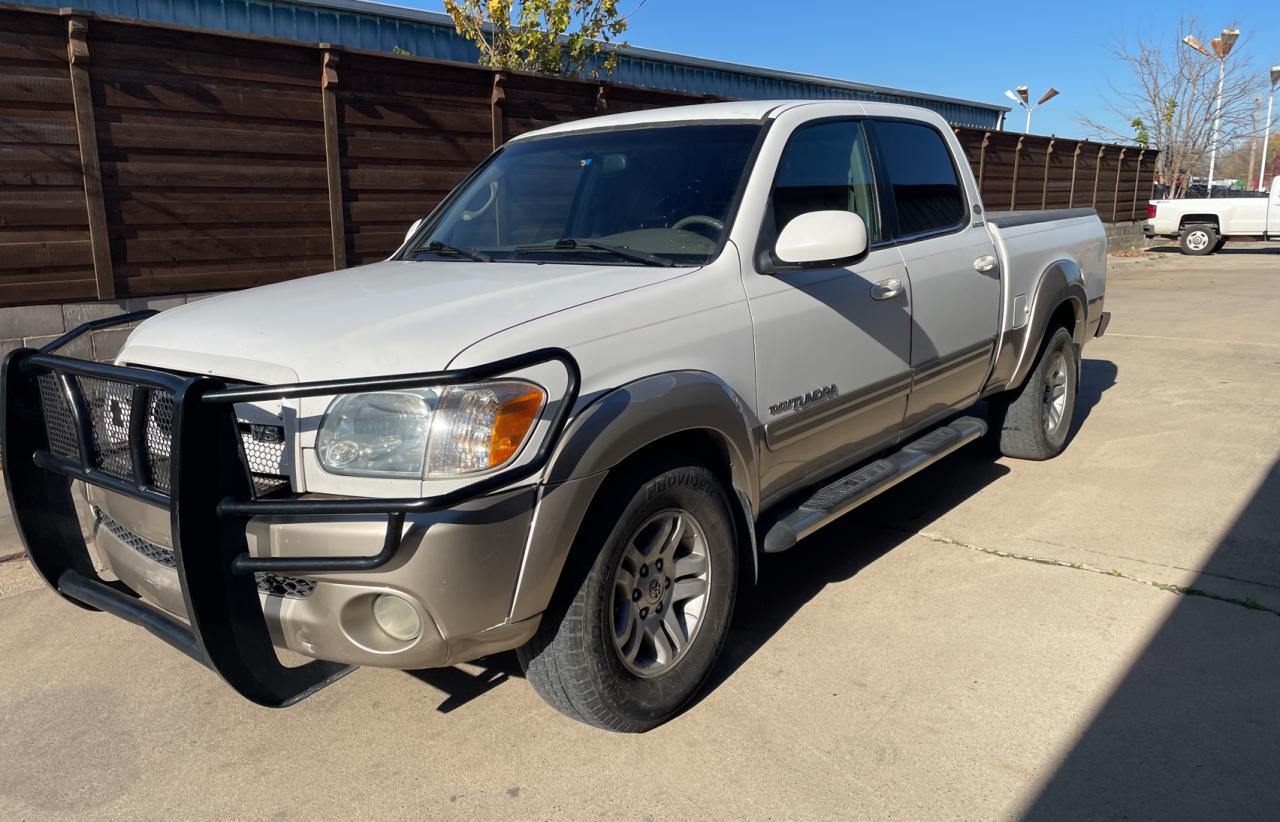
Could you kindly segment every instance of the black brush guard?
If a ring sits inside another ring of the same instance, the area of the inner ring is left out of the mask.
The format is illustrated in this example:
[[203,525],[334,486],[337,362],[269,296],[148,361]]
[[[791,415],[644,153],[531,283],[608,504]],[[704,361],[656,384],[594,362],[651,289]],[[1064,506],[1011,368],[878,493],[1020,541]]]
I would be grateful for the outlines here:
[[[147,312],[84,325],[41,350],[19,349],[4,358],[0,386],[0,447],[13,519],[33,566],[51,587],[79,607],[108,612],[144,628],[215,672],[244,697],[268,708],[289,706],[344,676],[352,667],[318,659],[296,667],[282,666],[273,647],[253,573],[297,574],[371,570],[389,563],[399,549],[405,515],[434,512],[492,492],[541,472],[549,460],[578,397],[581,376],[575,360],[563,349],[547,348],[465,369],[381,377],[272,386],[234,386],[215,378],[176,375],[151,369],[108,365],[53,355],[49,351],[94,328],[141,319]],[[567,387],[532,458],[449,493],[421,498],[258,499],[254,491],[234,404],[346,393],[479,382],[550,362],[558,363],[567,371]],[[71,480],[79,480],[169,509],[174,557],[190,625],[147,603],[120,582],[101,579],[93,568],[73,501]],[[248,518],[261,515],[344,515],[386,515],[387,527],[383,548],[375,555],[339,557],[251,557],[248,552],[245,529]],[[100,423],[86,399],[80,380],[104,380],[131,387],[127,459],[104,468],[94,426]],[[52,450],[42,408],[40,375],[53,378],[68,401],[78,460]],[[147,451],[148,410],[155,396],[172,396],[171,436],[165,477]]]

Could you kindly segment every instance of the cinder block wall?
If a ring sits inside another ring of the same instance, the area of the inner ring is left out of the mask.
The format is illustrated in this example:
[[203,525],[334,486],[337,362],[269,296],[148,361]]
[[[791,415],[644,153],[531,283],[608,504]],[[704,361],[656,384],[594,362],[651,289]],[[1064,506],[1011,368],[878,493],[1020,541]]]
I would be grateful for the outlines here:
[[1111,223],[1105,226],[1108,251],[1113,252],[1148,248],[1166,241],[1148,239],[1143,234],[1142,227],[1143,221]]
[[[146,309],[161,311],[211,296],[199,294],[130,299],[107,302],[88,302],[0,308],[0,358],[21,347],[39,348],[84,322]],[[113,360],[136,323],[93,331],[78,338],[57,352],[72,357],[102,361]]]

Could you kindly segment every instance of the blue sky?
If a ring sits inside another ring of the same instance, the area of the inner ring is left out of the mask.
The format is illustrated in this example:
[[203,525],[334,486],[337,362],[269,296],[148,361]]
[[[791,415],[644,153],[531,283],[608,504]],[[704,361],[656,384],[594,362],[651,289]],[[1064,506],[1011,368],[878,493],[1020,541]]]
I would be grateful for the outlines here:
[[[633,45],[723,60],[822,75],[996,103],[1004,102],[1003,90],[1027,83],[1034,100],[1052,84],[1063,93],[1033,114],[1032,132],[1079,137],[1085,134],[1077,119],[1086,113],[1104,117],[1109,80],[1127,81],[1126,70],[1109,55],[1107,45],[1116,38],[1148,30],[1174,40],[1181,10],[1196,10],[1207,29],[1217,31],[1234,20],[1250,38],[1244,53],[1262,67],[1280,63],[1280,3],[1270,0],[1204,0],[1190,7],[1172,3],[1077,0],[1042,4],[1033,0],[982,0],[978,2],[860,2],[856,0],[794,0],[787,2],[752,0],[647,0],[634,15],[626,39]],[[385,0],[432,10],[443,10],[440,0]],[[1008,126],[1021,128],[1023,114],[1019,108]],[[640,0],[622,0],[623,9],[631,10]]]

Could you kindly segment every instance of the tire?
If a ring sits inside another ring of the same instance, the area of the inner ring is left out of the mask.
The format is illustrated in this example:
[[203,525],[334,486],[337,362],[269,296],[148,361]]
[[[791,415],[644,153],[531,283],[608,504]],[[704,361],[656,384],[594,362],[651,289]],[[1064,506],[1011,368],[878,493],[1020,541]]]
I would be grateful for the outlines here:
[[992,431],[998,433],[999,450],[1006,457],[1031,460],[1045,460],[1058,456],[1065,448],[1076,401],[1079,373],[1076,349],[1072,336],[1065,328],[1058,327],[1051,334],[1030,374],[1020,388],[992,398],[990,402]]
[[[703,686],[724,645],[736,598],[738,579],[738,551],[729,499],[719,479],[708,469],[674,457],[637,466],[603,489],[584,522],[556,594],[533,639],[516,652],[529,682],[548,703],[568,716],[594,726],[620,732],[645,732],[675,717]],[[672,539],[669,530],[676,519],[683,522],[682,538]],[[684,649],[673,638],[683,629]]]
[[1215,227],[1207,224],[1196,224],[1187,226],[1181,232],[1179,243],[1182,253],[1194,256],[1204,256],[1214,252],[1218,243],[1218,234]]

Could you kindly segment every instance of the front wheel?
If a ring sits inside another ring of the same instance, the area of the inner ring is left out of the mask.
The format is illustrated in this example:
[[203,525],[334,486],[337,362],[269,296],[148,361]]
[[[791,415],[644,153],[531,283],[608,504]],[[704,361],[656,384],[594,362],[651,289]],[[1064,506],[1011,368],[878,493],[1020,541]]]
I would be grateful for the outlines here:
[[646,732],[676,715],[702,687],[724,644],[736,596],[738,564],[734,525],[724,487],[712,472],[697,465],[673,465],[669,462],[634,470],[603,491],[584,524],[559,591],[533,639],[517,653],[529,681],[552,706],[571,717],[611,731]]
[[1072,335],[1064,328],[1059,327],[1053,332],[1034,367],[1021,388],[990,399],[991,429],[999,434],[999,449],[1005,456],[1031,460],[1045,460],[1056,456],[1064,450],[1073,414],[1078,387],[1077,355]]

